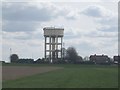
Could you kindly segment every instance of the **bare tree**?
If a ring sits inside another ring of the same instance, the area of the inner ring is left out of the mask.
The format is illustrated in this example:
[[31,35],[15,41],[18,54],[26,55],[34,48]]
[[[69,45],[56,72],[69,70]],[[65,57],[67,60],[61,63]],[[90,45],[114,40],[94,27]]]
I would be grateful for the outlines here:
[[12,63],[16,63],[19,59],[18,55],[17,54],[13,54],[10,56],[10,60]]
[[76,62],[78,58],[78,53],[77,53],[75,48],[73,47],[68,47],[67,52],[67,56],[66,56],[68,60],[69,63],[76,63]]

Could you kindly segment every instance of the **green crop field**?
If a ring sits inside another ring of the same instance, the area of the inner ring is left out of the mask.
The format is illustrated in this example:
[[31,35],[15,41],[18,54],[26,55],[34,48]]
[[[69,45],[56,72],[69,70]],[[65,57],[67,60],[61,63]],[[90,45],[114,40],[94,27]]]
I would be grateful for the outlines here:
[[[38,64],[36,65],[29,65],[30,66],[32,67],[35,66],[39,67],[46,66],[55,66],[64,67],[63,69],[52,71],[44,73],[34,75],[21,78],[15,80],[11,80],[3,81],[3,88],[117,88],[118,86],[118,67],[116,66],[112,66],[106,65],[108,66],[102,65],[85,65],[63,64],[45,64],[47,65],[42,64]],[[13,65],[8,65],[11,66],[17,66],[16,64],[11,64]],[[23,66],[23,65],[18,64],[18,66]],[[24,66],[29,66],[28,65],[26,65],[24,63]]]

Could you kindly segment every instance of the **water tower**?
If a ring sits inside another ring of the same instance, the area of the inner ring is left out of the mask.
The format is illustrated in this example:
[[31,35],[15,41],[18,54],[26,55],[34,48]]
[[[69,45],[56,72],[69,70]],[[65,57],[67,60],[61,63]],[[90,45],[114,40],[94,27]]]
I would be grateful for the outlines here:
[[45,54],[45,59],[49,59],[47,60],[54,62],[62,59],[63,55],[62,57],[62,46],[63,40],[64,28],[60,28],[50,27],[46,27],[42,29],[44,30],[45,43],[45,52],[44,56]]

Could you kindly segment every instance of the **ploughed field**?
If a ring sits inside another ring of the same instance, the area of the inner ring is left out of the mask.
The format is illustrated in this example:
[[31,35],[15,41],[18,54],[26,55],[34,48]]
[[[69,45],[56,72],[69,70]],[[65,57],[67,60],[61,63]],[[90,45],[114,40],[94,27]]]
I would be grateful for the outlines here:
[[22,66],[3,66],[2,69],[2,74],[3,72],[2,77],[3,75],[2,79],[5,80],[12,80],[20,78],[27,76],[31,76],[31,75],[43,73],[58,69],[63,69],[60,67],[51,67],[47,66],[41,67],[36,67],[24,66],[20,67]]
[[118,68],[117,66],[103,65],[89,65],[71,64],[6,64],[8,65],[4,64],[2,69],[3,71],[2,76],[3,74],[3,88],[117,88],[118,86]]

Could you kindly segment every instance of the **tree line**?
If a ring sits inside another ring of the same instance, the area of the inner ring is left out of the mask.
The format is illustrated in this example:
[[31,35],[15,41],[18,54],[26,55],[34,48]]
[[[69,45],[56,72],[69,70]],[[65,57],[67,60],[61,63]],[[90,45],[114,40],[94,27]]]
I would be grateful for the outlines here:
[[[61,64],[65,63],[78,64],[93,64],[97,63],[93,60],[85,61],[84,60],[81,56],[79,56],[75,48],[73,47],[68,47],[66,51],[66,55],[61,59],[59,59],[55,62],[52,63],[56,63],[58,64],[63,63]],[[43,59],[39,58],[38,59],[34,61],[34,59],[29,58],[31,59],[19,59],[18,55],[16,54],[12,54],[10,57],[11,63],[21,63],[36,64],[42,64],[51,63],[49,59],[41,58]],[[111,63],[110,61],[109,64]],[[103,63],[104,65],[104,62]]]
[[[83,59],[80,55],[79,57],[78,54],[75,48],[73,47],[69,47],[66,51],[66,56],[62,59],[59,60],[58,58],[57,62],[54,63],[79,63],[83,61]],[[31,59],[19,59],[19,56],[16,54],[12,54],[10,57],[11,64],[12,63],[50,63],[49,60],[45,60],[43,57],[42,59],[38,58],[38,59],[34,61],[34,59],[29,58]]]

